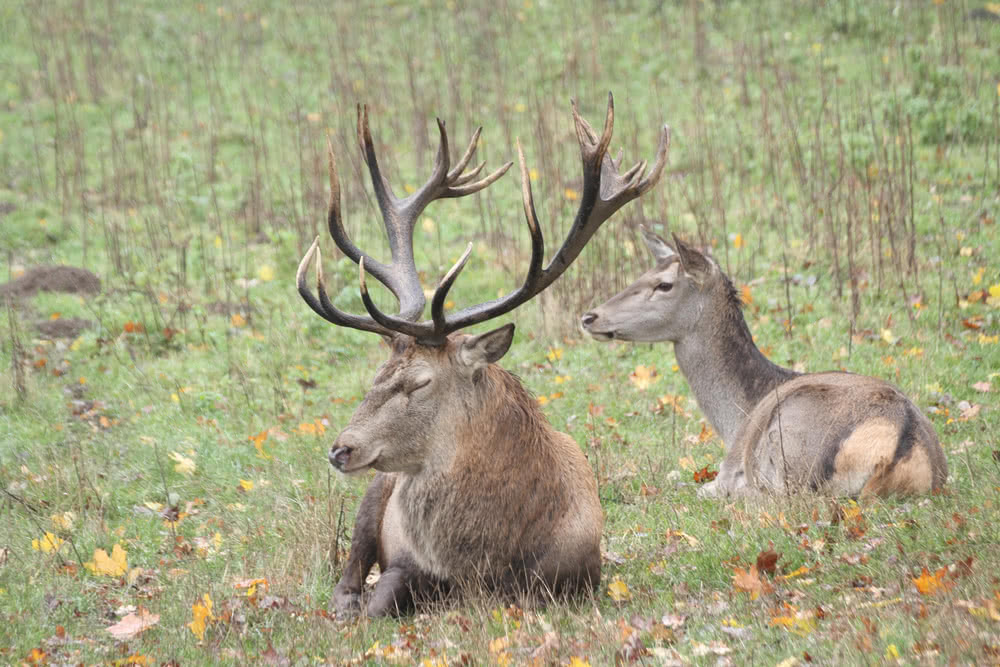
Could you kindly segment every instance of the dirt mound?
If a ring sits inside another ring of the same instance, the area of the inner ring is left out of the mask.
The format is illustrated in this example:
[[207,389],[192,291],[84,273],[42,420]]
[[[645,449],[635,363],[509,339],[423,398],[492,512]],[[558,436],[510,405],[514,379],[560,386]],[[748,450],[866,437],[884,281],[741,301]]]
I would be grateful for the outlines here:
[[67,266],[41,266],[29,269],[24,275],[0,286],[0,299],[8,297],[19,298],[24,298],[32,296],[41,291],[73,293],[100,293],[100,279],[93,273],[85,269]]
[[37,322],[35,326],[39,333],[46,338],[52,339],[61,338],[75,338],[84,330],[91,327],[93,323],[89,320],[78,318],[62,318],[54,320],[45,320]]

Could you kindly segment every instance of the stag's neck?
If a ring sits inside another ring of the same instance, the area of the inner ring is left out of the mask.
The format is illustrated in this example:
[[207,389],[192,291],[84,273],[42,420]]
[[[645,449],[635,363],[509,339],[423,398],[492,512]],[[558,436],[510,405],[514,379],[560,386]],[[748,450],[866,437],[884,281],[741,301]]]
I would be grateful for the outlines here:
[[777,386],[798,374],[792,370],[778,366],[767,359],[755,345],[737,301],[727,293],[722,299],[726,305],[705,314],[693,333],[675,343],[675,353],[678,365],[688,382],[700,408],[728,448],[734,441],[754,406],[769,392]]

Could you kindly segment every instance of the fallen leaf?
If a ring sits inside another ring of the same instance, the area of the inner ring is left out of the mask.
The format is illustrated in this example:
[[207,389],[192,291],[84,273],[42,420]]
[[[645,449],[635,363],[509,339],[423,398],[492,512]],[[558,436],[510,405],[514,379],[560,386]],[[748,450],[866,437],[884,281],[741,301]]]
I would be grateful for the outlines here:
[[124,640],[129,639],[154,626],[159,622],[160,616],[156,614],[153,614],[144,608],[140,608],[137,613],[131,613],[122,618],[118,623],[106,628],[106,631],[110,633],[115,639]]
[[199,640],[203,640],[206,629],[209,622],[215,619],[212,613],[212,609],[213,603],[211,598],[206,592],[201,600],[192,605],[193,620],[186,625]]
[[940,590],[944,590],[951,586],[944,579],[948,567],[943,567],[939,569],[932,575],[925,566],[923,566],[921,576],[912,580],[919,592],[924,595],[934,595]]
[[776,570],[776,564],[781,555],[777,553],[772,549],[769,549],[758,554],[756,561],[756,566],[759,572],[773,575]]
[[128,571],[127,556],[127,552],[122,548],[120,544],[114,544],[110,557],[104,549],[95,549],[93,560],[89,562],[83,563],[85,567],[94,574],[115,577],[123,575]]
[[712,481],[717,477],[719,471],[709,471],[707,464],[702,469],[694,471],[693,476],[695,483],[702,484]]
[[193,475],[196,469],[196,465],[193,459],[187,457],[177,452],[172,452],[169,456],[176,464],[174,467],[175,471],[182,474]]
[[749,593],[751,600],[755,600],[762,594],[773,592],[773,586],[765,580],[760,579],[759,572],[756,564],[753,564],[748,571],[738,567],[734,568],[733,583],[733,588],[740,591]]
[[989,393],[991,390],[991,383],[986,381],[973,383],[972,387],[976,390],[983,393]]
[[32,549],[46,553],[50,553],[59,550],[64,542],[64,540],[50,532],[45,532],[43,537],[40,539],[32,539]]
[[642,365],[637,365],[633,373],[629,374],[629,379],[636,388],[643,391],[653,384],[658,381],[660,377],[656,371],[655,367]]
[[615,577],[608,587],[608,594],[614,602],[620,603],[625,602],[631,599],[632,595],[627,585],[619,577]]
[[962,409],[959,418],[960,421],[968,421],[973,419],[977,417],[981,409],[981,405],[977,404],[973,404],[968,407],[964,409]]

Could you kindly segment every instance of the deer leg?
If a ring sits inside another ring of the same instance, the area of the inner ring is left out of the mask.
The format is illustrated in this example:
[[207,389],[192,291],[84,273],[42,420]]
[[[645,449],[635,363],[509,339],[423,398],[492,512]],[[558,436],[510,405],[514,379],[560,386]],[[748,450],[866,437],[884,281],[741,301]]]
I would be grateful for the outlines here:
[[379,558],[378,538],[386,503],[394,484],[394,477],[379,473],[372,481],[368,487],[357,512],[348,559],[339,582],[334,589],[332,603],[338,617],[350,617],[360,613],[361,595],[365,580],[372,567]]
[[367,614],[372,617],[392,615],[400,615],[410,610],[414,605],[415,600],[425,597],[436,589],[435,580],[420,569],[408,554],[399,554],[381,575],[367,605]]

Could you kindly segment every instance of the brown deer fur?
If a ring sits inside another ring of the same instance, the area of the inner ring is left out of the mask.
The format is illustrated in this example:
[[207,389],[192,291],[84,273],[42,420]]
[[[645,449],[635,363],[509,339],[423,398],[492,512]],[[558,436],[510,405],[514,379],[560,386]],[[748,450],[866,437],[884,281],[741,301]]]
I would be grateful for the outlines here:
[[773,364],[759,352],[746,325],[733,285],[714,260],[675,238],[674,247],[643,229],[644,237],[658,264],[619,294],[583,316],[582,326],[598,340],[673,341],[676,358],[701,408],[725,443],[728,451],[715,481],[701,488],[701,495],[726,495],[758,491],[784,492],[804,488],[824,493],[854,495],[928,492],[945,484],[947,472],[946,460],[932,424],[900,390],[881,379],[841,372],[800,374]]

